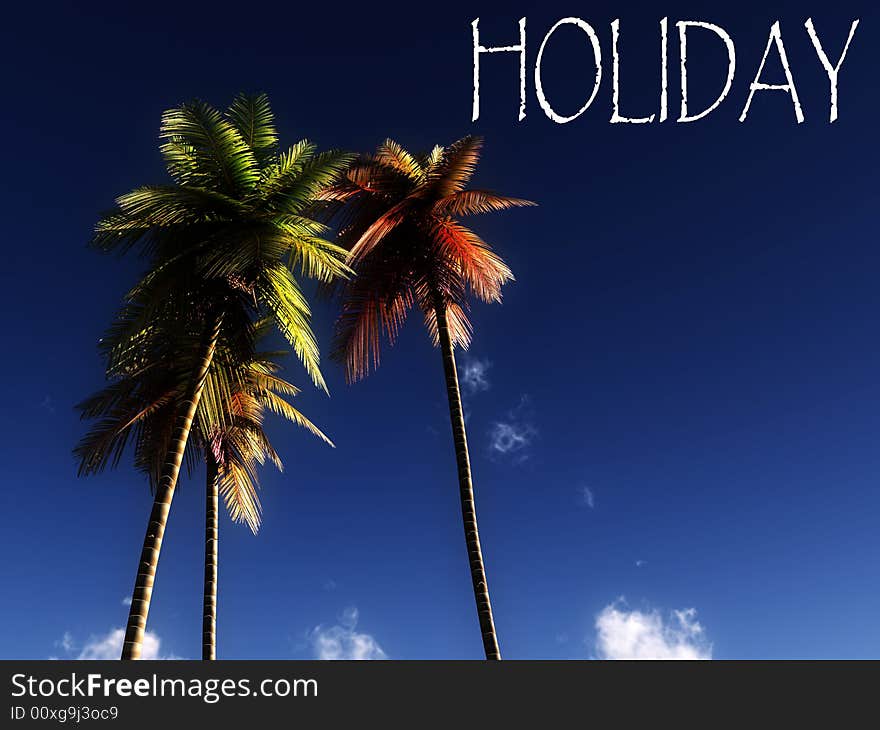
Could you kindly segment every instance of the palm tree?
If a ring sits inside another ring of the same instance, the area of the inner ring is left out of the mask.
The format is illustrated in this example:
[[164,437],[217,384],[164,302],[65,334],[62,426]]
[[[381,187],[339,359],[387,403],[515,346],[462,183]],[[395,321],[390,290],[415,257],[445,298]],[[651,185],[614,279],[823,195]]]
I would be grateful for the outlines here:
[[510,269],[477,234],[459,222],[458,217],[530,205],[530,201],[506,197],[487,191],[466,188],[478,161],[482,143],[479,138],[465,137],[446,148],[437,146],[427,155],[413,155],[392,140],[386,140],[373,155],[363,158],[350,168],[342,184],[323,195],[329,205],[343,206],[335,211],[341,218],[341,240],[349,249],[347,262],[358,275],[341,286],[342,310],[337,323],[334,356],[344,362],[349,382],[362,378],[379,363],[379,342],[382,331],[392,344],[413,305],[421,310],[433,342],[441,350],[457,465],[464,530],[475,598],[486,659],[501,659],[479,538],[470,463],[454,350],[456,346],[467,348],[471,335],[466,296],[468,289],[485,302],[500,302],[502,284],[513,279]]
[[[222,421],[225,398],[244,377],[243,365],[253,353],[253,321],[267,314],[272,318],[317,386],[327,390],[320,372],[318,347],[311,329],[309,307],[294,275],[294,269],[325,282],[348,274],[342,249],[322,237],[327,229],[310,216],[317,198],[350,165],[351,156],[337,152],[316,154],[314,144],[304,140],[280,153],[268,98],[241,96],[223,113],[198,100],[163,113],[160,133],[161,149],[172,184],[141,187],[117,199],[117,207],[98,223],[93,243],[98,249],[125,251],[137,246],[149,263],[149,272],[128,295],[125,305],[102,345],[110,380],[125,382],[173,361],[183,374],[184,389],[174,397],[175,422],[165,438],[164,458],[140,558],[121,658],[137,659],[140,655],[162,540],[192,424],[203,398],[215,421]],[[228,354],[214,368],[217,352]],[[213,369],[213,387],[206,387]]]
[[[224,423],[212,423],[210,410],[200,407],[193,425],[193,436],[187,443],[186,458],[190,466],[203,459],[206,465],[206,533],[203,629],[203,659],[216,659],[217,562],[219,519],[218,501],[221,494],[230,517],[237,522],[245,522],[256,535],[260,525],[261,507],[257,492],[257,468],[268,460],[281,470],[284,466],[262,427],[266,410],[279,415],[311,432],[332,446],[332,442],[310,421],[288,402],[284,396],[295,396],[300,390],[277,375],[279,366],[275,358],[286,353],[259,353],[248,365],[246,379],[231,395],[224,407]],[[78,405],[84,417],[101,419],[75,449],[82,475],[103,471],[113,455],[120,454],[129,437],[135,442],[136,465],[147,474],[154,491],[160,476],[165,437],[174,427],[173,394],[181,383],[174,371],[154,369],[137,379],[126,398],[118,399],[115,383]]]
[[231,518],[235,521],[246,522],[255,535],[259,529],[261,508],[257,493],[257,466],[270,461],[281,471],[284,466],[262,428],[264,412],[269,410],[306,429],[333,447],[332,442],[283,397],[298,394],[299,389],[277,376],[277,363],[266,359],[253,362],[244,387],[235,392],[228,406],[229,423],[216,424],[209,428],[203,441],[206,463],[206,514],[205,569],[203,610],[203,660],[216,659],[216,627],[218,544],[218,497],[222,495]]

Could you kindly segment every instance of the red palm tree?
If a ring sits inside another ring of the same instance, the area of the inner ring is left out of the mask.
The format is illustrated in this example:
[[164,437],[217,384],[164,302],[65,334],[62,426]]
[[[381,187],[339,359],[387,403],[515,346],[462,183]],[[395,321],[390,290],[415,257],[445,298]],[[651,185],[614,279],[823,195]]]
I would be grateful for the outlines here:
[[487,191],[466,188],[478,163],[482,142],[479,138],[466,137],[447,147],[436,147],[427,155],[413,155],[392,140],[386,140],[373,155],[360,159],[348,172],[342,184],[324,196],[342,207],[341,239],[349,250],[347,263],[358,275],[342,285],[342,311],[337,323],[334,356],[345,364],[348,382],[360,379],[378,365],[381,334],[392,344],[413,305],[422,311],[430,335],[441,350],[458,471],[463,523],[480,627],[487,659],[501,659],[479,538],[468,447],[454,352],[456,346],[467,348],[471,337],[467,298],[469,291],[485,302],[500,302],[502,285],[514,278],[509,268],[477,234],[457,220],[461,217],[533,204],[529,201],[506,197]]

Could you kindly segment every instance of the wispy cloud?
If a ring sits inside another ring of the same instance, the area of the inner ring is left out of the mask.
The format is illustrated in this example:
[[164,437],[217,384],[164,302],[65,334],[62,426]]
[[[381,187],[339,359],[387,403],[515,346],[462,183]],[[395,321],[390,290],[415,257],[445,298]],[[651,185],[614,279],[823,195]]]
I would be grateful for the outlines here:
[[529,431],[516,424],[505,422],[495,422],[490,430],[490,447],[493,451],[503,455],[516,453],[521,451],[527,447],[531,440],[531,435]]
[[586,486],[582,486],[579,491],[581,502],[582,504],[590,509],[595,509],[595,498],[594,493],[590,487]]
[[647,561],[642,559],[639,559],[635,561],[635,565],[637,568],[641,568],[646,566],[647,565]]
[[628,610],[623,598],[605,607],[597,616],[595,622],[597,655],[601,659],[636,660],[660,659],[669,660],[712,659],[712,646],[706,638],[704,629],[696,619],[696,610],[692,608],[671,611],[665,618],[658,610],[645,611]]
[[[62,639],[55,643],[64,650],[66,659],[89,660],[117,660],[121,654],[125,633],[123,628],[114,627],[104,634],[90,636],[88,640],[80,647],[70,632],[65,632]],[[161,655],[161,640],[158,635],[150,631],[145,631],[142,649],[142,659],[181,659],[173,655]]]
[[339,617],[337,624],[328,627],[320,625],[311,630],[308,635],[314,658],[322,660],[379,660],[386,659],[387,655],[372,635],[356,631],[359,618],[359,610],[353,606],[345,609]]
[[123,597],[121,602],[124,606],[128,606],[130,607],[132,603],[132,599],[130,595],[126,595],[128,596]]
[[55,415],[56,411],[52,397],[48,394],[46,394],[40,403],[39,407],[51,415]]
[[334,591],[339,586],[332,578],[328,578],[323,581],[322,586],[323,591]]
[[518,405],[507,413],[504,419],[494,422],[489,431],[489,447],[491,452],[496,455],[511,458],[519,464],[528,458],[528,448],[537,434],[537,430],[532,421],[530,398],[523,394]]
[[61,648],[64,652],[69,654],[73,651],[75,646],[73,637],[71,633],[66,631],[63,635],[61,639],[55,642],[55,646]]
[[488,360],[473,358],[469,356],[465,356],[462,360],[460,372],[460,381],[464,395],[469,396],[488,390],[490,387],[490,382],[488,378],[488,371],[492,364]]

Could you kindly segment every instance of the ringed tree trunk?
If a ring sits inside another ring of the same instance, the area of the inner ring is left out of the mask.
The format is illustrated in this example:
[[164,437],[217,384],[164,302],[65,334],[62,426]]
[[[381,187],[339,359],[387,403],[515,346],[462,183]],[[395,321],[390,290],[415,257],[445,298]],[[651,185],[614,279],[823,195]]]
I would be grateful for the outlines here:
[[202,660],[216,660],[216,618],[218,571],[218,530],[219,524],[218,501],[218,478],[217,467],[213,458],[209,456],[207,462],[206,507],[205,560],[203,614],[203,637]]
[[214,321],[202,354],[198,369],[193,375],[186,398],[181,404],[177,422],[156,492],[140,556],[121,656],[122,661],[140,659],[145,630],[162,541],[186,446],[203,389],[206,377],[215,353],[219,337],[220,319]]
[[470,461],[457,370],[451,338],[448,327],[445,305],[439,301],[435,308],[440,347],[443,361],[453,437],[456,454],[461,505],[465,537],[474,593],[486,660],[500,660],[501,656],[495,628],[479,536],[475,506]]

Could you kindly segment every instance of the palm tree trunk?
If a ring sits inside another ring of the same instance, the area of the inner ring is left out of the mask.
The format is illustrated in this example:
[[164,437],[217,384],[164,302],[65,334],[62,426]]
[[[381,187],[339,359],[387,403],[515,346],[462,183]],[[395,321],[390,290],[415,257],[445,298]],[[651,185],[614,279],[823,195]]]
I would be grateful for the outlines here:
[[501,656],[496,634],[480,542],[475,507],[470,462],[455,357],[447,322],[445,305],[441,303],[435,307],[440,347],[443,361],[453,437],[456,454],[463,523],[475,599],[485,653],[487,660],[500,660]]
[[218,569],[218,481],[217,468],[213,458],[209,455],[207,465],[206,516],[204,590],[203,613],[203,637],[202,660],[216,660],[216,616]]
[[181,409],[156,492],[138,566],[121,658],[127,660],[140,658],[157,566],[167,520],[188,438],[202,393],[205,380],[213,358],[219,336],[220,322],[218,317],[210,331],[201,359],[198,371],[194,373],[186,400],[181,405]]

